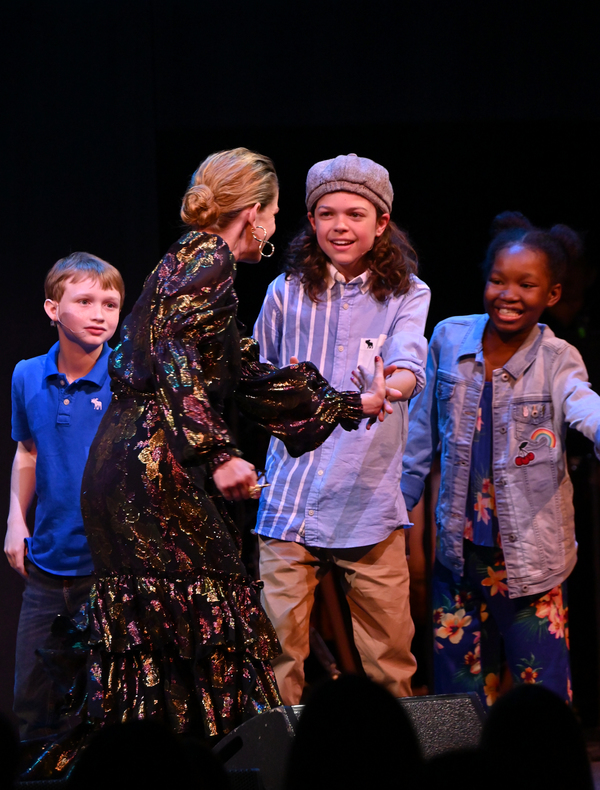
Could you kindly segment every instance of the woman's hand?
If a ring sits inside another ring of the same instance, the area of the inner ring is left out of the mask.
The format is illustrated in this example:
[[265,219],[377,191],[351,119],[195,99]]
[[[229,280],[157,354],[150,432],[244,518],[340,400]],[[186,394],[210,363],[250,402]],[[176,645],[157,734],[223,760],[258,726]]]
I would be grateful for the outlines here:
[[246,499],[251,498],[253,488],[258,483],[255,467],[251,464],[243,459],[238,457],[234,457],[219,466],[213,471],[213,479],[219,491],[226,500],[240,501]]
[[386,413],[391,414],[394,410],[388,399],[398,400],[403,395],[399,391],[386,386],[385,376],[394,372],[396,366],[389,366],[384,370],[383,361],[380,356],[375,356],[375,368],[373,376],[369,375],[361,365],[357,371],[353,371],[352,380],[361,390],[361,398],[364,416],[371,417],[367,429],[377,420],[383,421]]

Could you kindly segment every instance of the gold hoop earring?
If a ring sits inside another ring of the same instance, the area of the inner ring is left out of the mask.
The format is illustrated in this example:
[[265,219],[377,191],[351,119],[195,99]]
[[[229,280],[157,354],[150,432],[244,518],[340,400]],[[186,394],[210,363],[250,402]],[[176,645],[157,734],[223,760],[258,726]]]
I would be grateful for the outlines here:
[[[267,238],[267,233],[266,229],[262,226],[257,226],[252,228],[252,237],[258,242],[259,246],[259,251],[262,257],[268,258],[272,257],[275,251],[275,247]],[[258,239],[254,232],[257,228],[263,230],[264,235],[263,239]],[[270,247],[270,252],[264,252],[264,248],[267,243]]]

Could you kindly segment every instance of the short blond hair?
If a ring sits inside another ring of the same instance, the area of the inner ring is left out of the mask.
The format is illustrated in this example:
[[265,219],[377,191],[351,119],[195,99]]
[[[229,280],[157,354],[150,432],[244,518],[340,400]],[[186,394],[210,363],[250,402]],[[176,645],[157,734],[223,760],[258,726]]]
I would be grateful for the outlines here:
[[47,273],[44,286],[46,298],[59,302],[64,292],[66,282],[70,280],[76,282],[89,278],[100,283],[102,288],[116,290],[120,296],[120,307],[122,307],[125,295],[124,283],[120,272],[112,265],[100,258],[86,252],[75,252],[57,261]]
[[182,202],[181,217],[186,224],[197,229],[212,227],[219,229],[227,227],[243,209],[258,203],[264,208],[275,200],[278,190],[278,181],[273,163],[270,158],[243,148],[236,148],[213,154],[203,161],[193,175]]

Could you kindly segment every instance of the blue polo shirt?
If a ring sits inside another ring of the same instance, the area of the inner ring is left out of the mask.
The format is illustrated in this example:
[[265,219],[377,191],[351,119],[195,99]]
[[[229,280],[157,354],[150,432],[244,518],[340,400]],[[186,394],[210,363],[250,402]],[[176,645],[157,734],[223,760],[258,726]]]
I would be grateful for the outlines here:
[[85,376],[69,384],[65,376],[60,373],[57,366],[59,347],[58,341],[46,355],[20,361],[15,368],[12,381],[12,438],[16,441],[33,440],[37,449],[36,476],[37,503],[33,536],[27,539],[28,559],[47,572],[64,576],[75,576],[91,574],[93,566],[84,530],[80,506],[80,492],[83,473],[90,447],[111,397],[108,361],[111,351],[106,343],[93,369]]

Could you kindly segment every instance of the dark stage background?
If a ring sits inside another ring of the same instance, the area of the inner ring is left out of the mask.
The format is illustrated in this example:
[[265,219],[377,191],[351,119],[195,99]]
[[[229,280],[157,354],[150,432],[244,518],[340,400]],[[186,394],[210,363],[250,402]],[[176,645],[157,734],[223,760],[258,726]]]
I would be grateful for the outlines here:
[[[507,208],[521,210],[542,226],[564,221],[586,234],[591,265],[598,263],[599,106],[598,101],[599,51],[590,3],[556,2],[377,2],[208,3],[197,0],[11,0],[5,0],[1,9],[3,210],[0,252],[3,291],[5,356],[0,385],[0,507],[4,524],[14,443],[10,440],[10,374],[18,360],[45,352],[55,339],[42,308],[44,274],[56,259],[81,248],[102,256],[121,268],[128,289],[127,312],[161,253],[180,235],[179,202],[193,168],[211,151],[243,144],[273,157],[282,183],[275,258],[255,267],[240,266],[238,281],[242,321],[252,325],[268,283],[279,272],[279,253],[302,219],[304,178],[314,161],[352,151],[379,161],[389,169],[395,190],[394,219],[409,232],[422,259],[422,276],[433,288],[430,328],[445,316],[480,311],[482,285],[478,270],[492,216]],[[580,527],[581,561],[571,600],[571,613],[578,607],[580,623],[572,638],[575,696],[586,723],[595,724],[598,708],[595,553],[591,520],[588,509]],[[3,558],[0,562],[0,709],[10,710],[14,641],[22,583]],[[588,288],[588,325],[595,328],[597,286]],[[592,366],[596,366],[598,344],[591,343]]]

